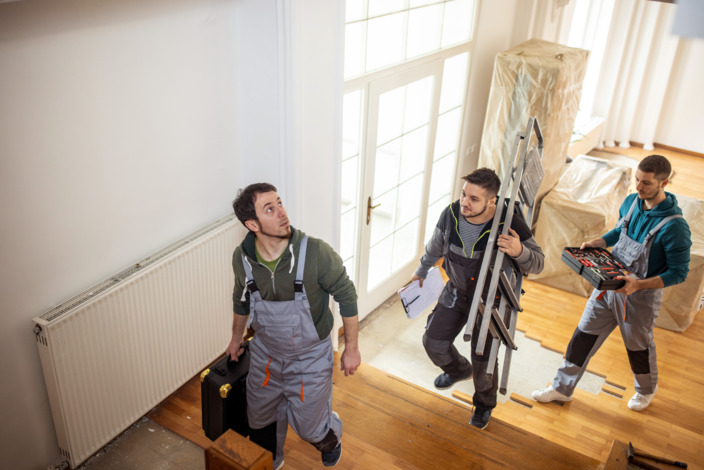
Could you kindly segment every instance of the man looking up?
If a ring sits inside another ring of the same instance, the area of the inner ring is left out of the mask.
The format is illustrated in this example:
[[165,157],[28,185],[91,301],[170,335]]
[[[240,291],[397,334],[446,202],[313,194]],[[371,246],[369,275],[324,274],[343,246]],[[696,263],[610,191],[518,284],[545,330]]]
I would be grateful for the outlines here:
[[[487,341],[482,355],[476,355],[476,345],[482,316],[477,316],[471,343],[471,363],[454,348],[453,342],[468,320],[469,310],[497,206],[497,195],[502,183],[493,170],[483,168],[476,170],[463,178],[465,182],[459,200],[449,205],[442,213],[412,279],[422,283],[431,267],[444,255],[443,267],[449,278],[439,298],[436,306],[428,318],[423,344],[430,360],[444,371],[433,381],[437,389],[447,389],[459,381],[468,379],[473,376],[475,391],[473,398],[474,412],[469,423],[482,429],[487,426],[493,409],[496,405],[498,385],[498,366],[495,360],[492,374],[487,374],[491,341]],[[499,235],[497,239],[498,250],[505,253],[503,268],[509,272],[517,267],[519,276],[531,273],[538,273],[543,270],[544,254],[533,237],[519,210],[514,215],[507,235]],[[506,214],[502,204],[502,221]],[[486,282],[485,291],[490,286]]]
[[248,318],[255,333],[250,343],[251,360],[247,383],[247,402],[251,439],[274,454],[274,469],[282,468],[284,459],[283,450],[288,424],[303,439],[319,449],[324,466],[335,466],[341,457],[342,421],[332,409],[333,350],[330,335],[333,325],[333,317],[329,307],[329,296],[339,303],[345,333],[345,349],[341,356],[341,369],[348,375],[353,375],[361,361],[357,339],[357,293],[337,253],[322,240],[310,237],[290,226],[286,211],[273,185],[257,182],[240,191],[233,203],[234,212],[249,232],[234,252],[232,261],[235,277],[233,296],[234,314],[232,339],[226,351],[235,361],[243,352],[243,338]]

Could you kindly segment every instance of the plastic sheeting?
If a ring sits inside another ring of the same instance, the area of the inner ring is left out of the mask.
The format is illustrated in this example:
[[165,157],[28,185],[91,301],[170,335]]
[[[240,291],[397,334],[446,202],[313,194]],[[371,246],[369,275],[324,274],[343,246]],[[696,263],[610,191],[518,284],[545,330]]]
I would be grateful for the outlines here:
[[540,214],[534,232],[536,240],[545,253],[545,262],[543,271],[536,275],[530,275],[529,279],[586,297],[592,292],[592,286],[562,261],[560,257],[565,246],[580,246],[582,242],[600,237],[615,226],[618,220],[618,210],[626,196],[631,175],[631,168],[612,161],[582,155],[578,155],[565,169],[555,187],[543,198]]
[[697,314],[704,309],[704,201],[680,195],[676,195],[679,205],[683,212],[684,217],[690,227],[692,243],[690,255],[689,273],[685,282],[663,289],[663,301],[659,317],[656,322],[656,326],[675,331],[684,331],[694,320]]
[[512,166],[516,134],[524,131],[529,117],[536,116],[544,138],[543,163],[545,175],[537,195],[537,202],[556,184],[564,165],[580,101],[583,80],[586,70],[589,52],[538,39],[533,39],[500,53],[495,58],[492,82],[483,131],[478,166],[492,168],[502,177],[507,164]]

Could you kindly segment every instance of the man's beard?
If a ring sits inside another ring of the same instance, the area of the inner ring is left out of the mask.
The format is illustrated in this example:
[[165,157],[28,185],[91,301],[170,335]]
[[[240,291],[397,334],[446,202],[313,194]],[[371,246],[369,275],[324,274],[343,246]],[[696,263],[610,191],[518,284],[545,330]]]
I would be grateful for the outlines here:
[[291,227],[289,226],[285,228],[287,229],[285,234],[272,233],[268,232],[262,227],[261,226],[260,232],[264,235],[271,237],[282,239],[287,239],[290,237],[291,231]]
[[488,206],[488,201],[487,201],[481,211],[477,213],[470,215],[465,216],[464,214],[462,215],[466,218],[472,218],[477,217],[483,214],[486,210]]
[[640,191],[637,196],[642,200],[646,201],[653,200],[660,195],[660,191],[658,188],[658,190],[652,193],[646,193],[642,195],[641,195]]

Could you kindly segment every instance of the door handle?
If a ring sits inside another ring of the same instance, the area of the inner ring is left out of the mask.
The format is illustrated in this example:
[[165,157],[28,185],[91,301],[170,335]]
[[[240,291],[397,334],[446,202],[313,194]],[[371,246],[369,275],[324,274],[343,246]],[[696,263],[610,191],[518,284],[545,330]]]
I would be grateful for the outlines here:
[[382,204],[380,203],[373,206],[372,205],[372,200],[371,195],[368,199],[367,214],[366,220],[366,224],[369,225],[370,222],[371,210],[376,208],[380,206]]

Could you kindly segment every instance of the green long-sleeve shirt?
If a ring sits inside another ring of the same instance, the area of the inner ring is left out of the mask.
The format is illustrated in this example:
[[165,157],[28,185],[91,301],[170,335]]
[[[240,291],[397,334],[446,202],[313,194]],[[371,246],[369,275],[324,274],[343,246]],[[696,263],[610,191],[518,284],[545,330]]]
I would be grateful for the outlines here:
[[[357,315],[357,294],[353,283],[350,279],[339,255],[325,241],[309,236],[303,281],[311,309],[312,318],[320,339],[327,338],[333,326],[333,317],[329,307],[329,296],[332,295],[335,301],[339,303],[341,316],[349,317]],[[278,262],[273,272],[263,264],[258,262],[255,252],[255,235],[250,231],[234,252],[232,261],[235,278],[233,293],[233,307],[236,314],[249,315],[249,298],[246,294],[246,277],[241,255],[244,253],[252,267],[253,278],[264,300],[281,301],[294,300],[294,284],[298,263],[297,255],[304,233],[292,227],[288,246]]]

